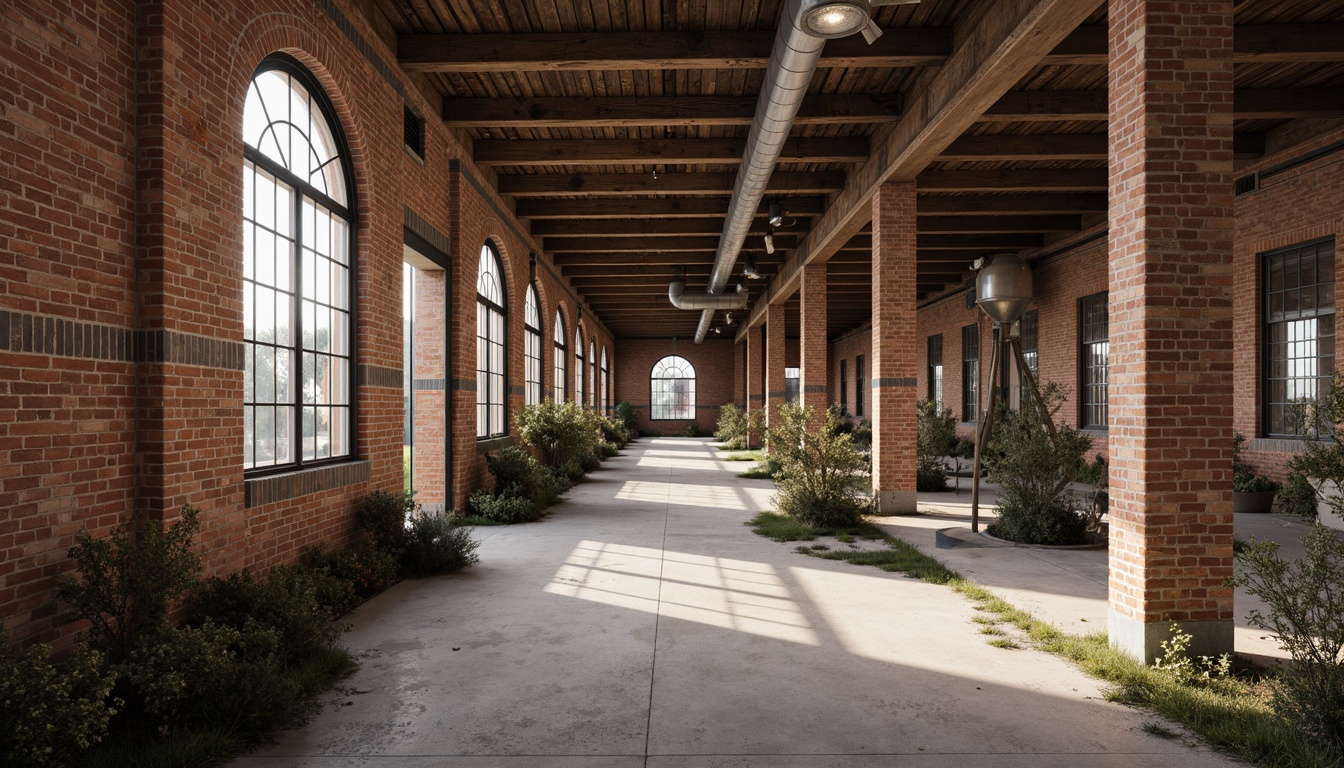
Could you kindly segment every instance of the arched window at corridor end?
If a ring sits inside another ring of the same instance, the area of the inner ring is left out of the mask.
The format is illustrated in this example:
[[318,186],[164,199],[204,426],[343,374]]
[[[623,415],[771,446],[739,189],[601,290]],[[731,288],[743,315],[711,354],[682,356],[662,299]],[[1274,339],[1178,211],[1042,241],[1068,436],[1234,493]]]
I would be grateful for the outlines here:
[[481,439],[504,435],[507,431],[505,400],[506,362],[506,297],[502,265],[498,252],[492,243],[486,241],[480,252],[477,289],[477,393],[477,438]]
[[536,285],[532,284],[527,289],[524,329],[525,333],[525,347],[524,351],[525,363],[525,404],[530,405],[540,403],[543,397],[542,382],[542,337],[541,304]]
[[329,99],[313,75],[293,58],[280,54],[267,58],[255,72],[244,105],[242,294],[244,307],[243,461],[245,472],[288,470],[352,456],[354,371],[353,338],[355,209],[348,150]]
[[688,360],[679,356],[672,355],[663,358],[654,365],[651,375],[651,420],[689,420],[695,418],[696,402],[696,376],[695,369]]

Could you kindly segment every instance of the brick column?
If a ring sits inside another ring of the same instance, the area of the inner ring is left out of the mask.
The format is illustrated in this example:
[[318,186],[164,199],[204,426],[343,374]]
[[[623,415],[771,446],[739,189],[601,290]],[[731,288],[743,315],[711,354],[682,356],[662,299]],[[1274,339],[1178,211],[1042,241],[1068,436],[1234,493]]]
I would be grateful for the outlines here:
[[784,379],[786,346],[785,337],[785,305],[781,302],[767,306],[765,329],[765,373],[764,378],[767,428],[778,425],[778,409],[785,403],[785,384]]
[[1110,209],[1109,299],[1110,593],[1109,637],[1112,644],[1143,660],[1152,662],[1173,621],[1193,636],[1192,654],[1219,654],[1233,649],[1233,592],[1223,583],[1232,573],[1231,457],[1232,435],[1232,340],[1233,6],[1231,0],[1192,3],[1175,0],[1110,0]]
[[[764,368],[764,335],[762,326],[758,325],[747,329],[746,336],[746,374],[745,378],[746,394],[746,408],[749,413],[764,408],[764,382],[762,376]],[[749,437],[749,446],[754,447],[761,445],[762,435],[753,432]]]
[[800,301],[800,397],[802,405],[813,407],[812,425],[818,429],[825,421],[827,408],[830,402],[828,391],[827,290],[827,267],[824,263],[803,266],[801,278]]
[[746,341],[734,344],[734,398],[733,402],[739,406],[746,407],[747,346]]
[[882,184],[873,200],[872,271],[872,344],[869,394],[873,437],[872,452],[873,486],[879,514],[912,514],[916,512],[916,414],[918,357],[916,344],[916,187],[913,180]]
[[442,510],[447,500],[447,475],[445,421],[446,417],[447,369],[445,354],[446,304],[446,273],[441,270],[417,270],[414,276],[414,324],[412,341],[413,451],[412,489],[417,492],[416,500],[430,510]]

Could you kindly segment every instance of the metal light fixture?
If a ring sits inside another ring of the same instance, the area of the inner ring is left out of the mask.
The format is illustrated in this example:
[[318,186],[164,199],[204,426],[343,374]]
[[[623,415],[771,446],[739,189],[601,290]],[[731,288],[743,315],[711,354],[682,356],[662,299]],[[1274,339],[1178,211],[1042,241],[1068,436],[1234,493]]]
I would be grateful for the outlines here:
[[730,311],[725,313],[724,321],[727,326],[733,325],[734,321]]
[[757,269],[754,256],[750,255],[743,260],[742,274],[745,278],[753,280],[760,279],[761,276]]
[[816,37],[827,39],[833,39],[850,36],[864,28],[869,21],[869,8],[867,3],[854,0],[832,0],[828,2],[820,2],[802,12],[801,25],[805,31]]
[[767,231],[764,237],[764,244],[766,253],[773,255],[775,252],[775,245],[773,239],[773,230],[767,230]]
[[777,228],[782,225],[784,216],[782,202],[778,199],[772,199],[768,205],[768,215],[767,222],[770,228]]

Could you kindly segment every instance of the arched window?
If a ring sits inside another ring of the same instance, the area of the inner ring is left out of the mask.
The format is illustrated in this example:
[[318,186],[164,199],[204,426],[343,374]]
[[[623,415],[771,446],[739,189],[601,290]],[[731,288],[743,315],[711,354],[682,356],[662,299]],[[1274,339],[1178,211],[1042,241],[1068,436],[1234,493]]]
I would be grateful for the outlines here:
[[493,244],[487,241],[480,252],[478,271],[477,297],[477,439],[502,435],[507,432],[505,400],[506,342],[505,320],[506,306],[506,294],[500,257]]
[[585,403],[584,378],[586,374],[584,363],[583,341],[582,330],[577,329],[575,339],[575,355],[576,359],[575,376],[575,402],[582,407]]
[[542,399],[542,325],[539,295],[535,285],[529,285],[526,297],[525,324],[525,402],[529,405],[540,403]]
[[553,349],[554,356],[553,373],[553,399],[557,404],[566,400],[568,368],[567,361],[566,332],[562,313],[557,309],[554,322]]
[[590,337],[588,350],[589,370],[589,404],[591,408],[597,409],[597,392],[598,388],[597,373],[597,364],[598,364],[596,352],[595,339]]
[[695,419],[695,396],[696,375],[694,368],[686,359],[679,356],[667,356],[658,361],[652,369],[651,378],[651,420],[680,420]]
[[609,369],[607,348],[604,346],[601,352],[601,406],[604,412],[608,412],[610,407],[609,392]]
[[243,219],[244,379],[244,470],[286,469],[351,456],[352,436],[354,259],[354,199],[347,148],[330,102],[315,78],[294,59],[280,54],[266,59],[254,74],[244,105]]

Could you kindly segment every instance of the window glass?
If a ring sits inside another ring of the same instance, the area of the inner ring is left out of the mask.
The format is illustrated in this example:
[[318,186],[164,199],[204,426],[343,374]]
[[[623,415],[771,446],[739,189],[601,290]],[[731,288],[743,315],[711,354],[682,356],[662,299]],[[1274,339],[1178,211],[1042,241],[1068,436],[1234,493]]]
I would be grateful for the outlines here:
[[486,242],[479,254],[477,292],[477,438],[488,438],[507,433],[505,398],[506,363],[505,344],[505,296],[501,258],[492,243]]
[[694,368],[687,360],[679,356],[667,356],[658,361],[652,369],[651,378],[651,420],[686,420],[695,418],[696,398],[695,400],[696,377]]
[[1265,340],[1264,433],[1271,436],[1313,437],[1329,425],[1314,423],[1312,405],[1328,390],[1334,366],[1335,333],[1334,320],[1334,240],[1323,240],[1264,255],[1265,281],[1264,336]]

